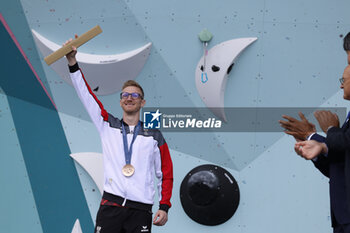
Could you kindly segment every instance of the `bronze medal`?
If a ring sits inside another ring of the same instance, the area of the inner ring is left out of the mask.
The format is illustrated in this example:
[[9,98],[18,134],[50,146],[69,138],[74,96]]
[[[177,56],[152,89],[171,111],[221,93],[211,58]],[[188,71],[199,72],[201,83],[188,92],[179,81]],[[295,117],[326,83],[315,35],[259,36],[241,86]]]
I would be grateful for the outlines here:
[[131,164],[127,164],[122,168],[122,172],[124,176],[129,177],[133,175],[135,171],[135,169]]

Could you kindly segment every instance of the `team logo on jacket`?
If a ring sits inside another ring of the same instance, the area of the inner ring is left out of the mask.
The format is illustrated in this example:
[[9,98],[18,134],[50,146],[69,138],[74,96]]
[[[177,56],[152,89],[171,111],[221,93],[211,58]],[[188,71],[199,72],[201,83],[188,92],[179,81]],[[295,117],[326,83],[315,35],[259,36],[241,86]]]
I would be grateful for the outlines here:
[[161,117],[162,113],[159,112],[159,110],[158,108],[156,112],[144,112],[144,128],[149,129],[159,129],[161,126]]

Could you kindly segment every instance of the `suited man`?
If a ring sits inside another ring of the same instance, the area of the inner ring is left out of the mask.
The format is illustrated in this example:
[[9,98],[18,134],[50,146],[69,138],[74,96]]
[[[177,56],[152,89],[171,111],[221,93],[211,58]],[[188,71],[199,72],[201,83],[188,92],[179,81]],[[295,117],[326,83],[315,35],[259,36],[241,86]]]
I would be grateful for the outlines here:
[[344,49],[346,51],[348,58],[347,56],[349,66],[350,64],[350,32],[344,37],[344,41],[343,45]]
[[[289,116],[282,116],[289,121],[280,121],[282,127],[286,129],[286,133],[293,135],[298,141],[295,145],[295,152],[307,160],[312,160],[314,164],[325,176],[329,177],[330,191],[330,200],[332,224],[335,233],[350,233],[350,122],[347,120],[340,129],[337,115],[329,111],[318,111],[313,114],[320,125],[321,129],[326,133],[326,138],[313,132],[309,136],[305,136],[312,131],[314,131],[314,125],[307,121],[303,114],[300,112],[301,122]],[[345,68],[341,82],[341,87],[344,93],[343,98],[350,101],[350,64]],[[308,140],[302,142],[303,138]]]
[[[330,201],[332,224],[335,233],[350,233],[350,131],[348,118],[341,128],[339,128],[339,121],[337,115],[327,111],[318,111],[313,114],[320,125],[321,129],[327,134],[326,138],[316,133],[315,126],[306,119],[302,113],[299,112],[300,120],[285,115],[281,116],[288,121],[283,120],[279,121],[286,133],[293,136],[298,141],[295,145],[295,152],[304,158],[312,161],[316,167],[326,176],[330,178]],[[341,87],[344,92],[344,99],[350,100],[350,66],[347,66],[344,71],[341,81]],[[350,32],[344,38],[343,47],[347,54],[348,65],[350,65]]]

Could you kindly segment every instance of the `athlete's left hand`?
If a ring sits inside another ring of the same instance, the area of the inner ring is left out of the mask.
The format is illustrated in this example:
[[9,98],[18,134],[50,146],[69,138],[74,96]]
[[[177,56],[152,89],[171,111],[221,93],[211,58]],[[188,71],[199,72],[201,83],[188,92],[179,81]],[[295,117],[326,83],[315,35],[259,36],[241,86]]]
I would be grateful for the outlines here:
[[162,226],[165,225],[168,219],[168,213],[163,210],[158,210],[155,215],[153,220],[153,224],[158,226]]

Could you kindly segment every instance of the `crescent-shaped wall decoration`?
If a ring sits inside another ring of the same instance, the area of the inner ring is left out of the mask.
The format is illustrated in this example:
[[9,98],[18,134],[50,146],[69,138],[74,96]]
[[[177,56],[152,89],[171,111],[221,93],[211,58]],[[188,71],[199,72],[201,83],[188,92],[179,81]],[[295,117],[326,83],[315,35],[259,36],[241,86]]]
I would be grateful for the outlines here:
[[227,121],[224,109],[224,97],[226,86],[227,78],[237,58],[244,49],[258,39],[254,37],[251,38],[240,38],[226,41],[215,46],[209,50],[206,59],[206,67],[204,71],[203,68],[204,56],[202,56],[196,67],[195,77],[195,81],[198,93],[205,104],[214,114],[223,120]]
[[[119,54],[107,55],[96,55],[79,52],[76,56],[80,66],[84,72],[87,81],[96,95],[105,95],[112,94],[121,90],[123,83],[128,80],[134,80],[141,71],[148,58],[152,44],[149,43],[139,48],[128,52]],[[44,37],[34,30],[32,30],[36,44],[44,57],[62,47]],[[52,69],[65,81],[69,84],[72,85],[69,75],[69,72],[67,66],[67,62],[64,57],[51,65]]]
[[70,155],[77,163],[83,167],[83,168],[90,176],[95,183],[99,190],[102,195],[103,191],[104,175],[103,160],[103,156],[101,153],[87,152],[81,152],[83,153],[78,153],[70,154]]

